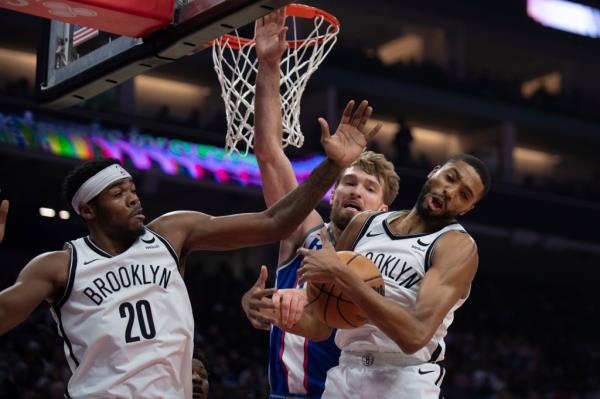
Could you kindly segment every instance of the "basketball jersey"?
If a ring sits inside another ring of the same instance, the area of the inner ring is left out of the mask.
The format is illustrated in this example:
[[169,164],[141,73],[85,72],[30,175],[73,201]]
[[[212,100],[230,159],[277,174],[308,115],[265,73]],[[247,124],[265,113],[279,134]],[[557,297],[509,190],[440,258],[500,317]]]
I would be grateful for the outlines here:
[[98,247],[87,236],[67,243],[71,255],[68,283],[63,297],[51,307],[60,335],[64,341],[64,348],[68,363],[73,373],[68,383],[66,397],[73,398],[192,398],[192,378],[191,367],[194,323],[191,306],[184,282],[179,272],[177,255],[166,239],[146,228],[144,234],[138,238],[130,248],[118,255],[112,256]]
[[[411,235],[395,235],[391,230],[389,222],[403,212],[387,212],[375,214],[369,217],[361,229],[352,249],[373,261],[379,269],[385,281],[385,296],[408,309],[414,308],[419,290],[426,272],[431,265],[431,260],[437,241],[450,231],[466,232],[460,224],[453,223],[435,232]],[[368,322],[359,328],[338,330],[335,342],[343,351],[356,352],[397,352],[403,364],[412,365],[428,362],[436,362],[444,359],[445,351],[444,338],[453,319],[454,313],[464,302],[466,298],[458,301],[447,314],[429,342],[415,354],[404,354],[397,344],[372,323]]]
[[[338,365],[340,351],[336,346],[334,340],[335,332],[325,341],[316,342],[284,331],[272,325],[270,335],[269,360],[269,380],[271,392],[271,398],[288,397],[320,398],[324,390],[326,374],[329,369]],[[297,283],[297,271],[303,258],[296,253],[292,258],[280,266],[277,271],[275,285],[277,289],[300,288]],[[318,226],[310,231],[306,236],[301,247],[314,250],[322,249],[322,245],[318,233],[322,226]]]

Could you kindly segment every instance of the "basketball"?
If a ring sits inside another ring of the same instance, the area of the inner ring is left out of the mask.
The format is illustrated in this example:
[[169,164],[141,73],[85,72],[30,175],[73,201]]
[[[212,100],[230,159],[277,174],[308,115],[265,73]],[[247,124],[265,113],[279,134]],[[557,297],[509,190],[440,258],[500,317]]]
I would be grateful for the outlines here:
[[[351,301],[335,284],[327,283],[309,283],[307,289],[308,305],[312,305],[316,310],[321,320],[330,327],[346,329],[359,327],[363,325],[367,322],[367,317],[360,308]],[[344,263],[368,285],[380,294],[384,296],[385,290],[384,281],[376,265],[369,259],[357,253],[349,251],[341,251],[336,253]]]

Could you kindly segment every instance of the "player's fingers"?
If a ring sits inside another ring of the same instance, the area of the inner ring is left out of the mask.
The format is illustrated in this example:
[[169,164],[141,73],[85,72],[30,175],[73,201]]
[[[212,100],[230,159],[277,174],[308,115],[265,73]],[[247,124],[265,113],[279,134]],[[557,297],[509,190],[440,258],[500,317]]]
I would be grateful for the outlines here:
[[292,328],[297,322],[298,307],[300,306],[300,301],[297,295],[294,295],[291,299],[290,312],[288,320],[287,325],[288,328]]
[[328,229],[325,226],[320,229],[319,234],[322,244],[323,248],[327,248],[331,247],[332,248],[333,246],[331,242]]
[[366,135],[368,140],[372,139],[374,136],[378,134],[381,129],[383,125],[380,121],[379,123],[377,123],[375,127]]
[[309,269],[310,268],[305,265],[301,265],[297,272],[298,279],[298,283],[301,284],[305,283],[307,281],[306,279],[308,274],[310,273]]
[[261,317],[257,317],[254,321],[253,319],[253,327],[257,328],[255,329],[269,330],[270,328],[271,323],[267,320]]
[[359,128],[362,131],[364,128],[366,124],[371,117],[373,112],[373,108],[370,106],[368,106],[363,115],[360,121]]
[[268,270],[266,266],[264,265],[262,265],[260,271],[258,282],[258,285],[259,287],[264,289],[265,287],[266,282],[268,278]]
[[305,258],[310,256],[314,251],[306,248],[300,248],[297,250],[297,254],[298,254]]
[[282,325],[287,327],[288,323],[291,305],[291,301],[293,297],[294,296],[288,295],[283,295],[281,301],[280,316]]
[[[280,43],[286,42],[285,41],[286,35],[288,28],[283,26],[279,33],[278,39]],[[286,48],[287,47],[287,43],[285,43]]]
[[252,299],[252,300],[259,301],[267,301],[271,302],[271,299],[268,298],[272,296],[277,292],[277,288],[269,288],[267,289],[257,289],[254,293]]
[[319,119],[318,117],[318,123],[320,124],[321,130],[321,142],[324,142],[328,140],[331,136],[329,127],[328,123],[325,119],[320,117]]
[[306,299],[307,298],[303,297],[302,298],[298,298],[298,302],[295,308],[295,312],[292,317],[293,321],[292,319],[291,325],[293,327],[300,319],[302,315],[304,308],[306,305]]
[[279,25],[283,25],[284,22],[286,17],[286,7],[282,7],[276,11],[276,13],[277,21]]
[[355,101],[354,100],[350,100],[346,105],[345,109],[344,109],[341,121],[341,123],[346,123],[346,124],[350,123],[352,115],[352,111],[354,107],[355,103]]
[[280,318],[281,312],[281,292],[278,291],[278,292],[273,295],[272,302],[274,306],[273,312],[276,315]]
[[368,106],[368,101],[364,100],[362,100],[357,109],[352,116],[351,125],[355,127],[358,127],[364,114],[366,109]]

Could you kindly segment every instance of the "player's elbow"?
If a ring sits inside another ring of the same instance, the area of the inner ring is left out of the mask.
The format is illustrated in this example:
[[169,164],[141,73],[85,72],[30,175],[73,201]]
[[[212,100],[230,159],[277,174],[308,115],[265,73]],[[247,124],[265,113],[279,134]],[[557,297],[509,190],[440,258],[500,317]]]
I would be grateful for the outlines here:
[[417,352],[425,346],[424,344],[422,345],[418,343],[396,342],[402,351],[406,354],[411,355]]
[[411,355],[417,352],[426,346],[431,338],[430,334],[420,328],[416,327],[410,334],[405,335],[401,337],[397,336],[394,340],[396,343],[404,353]]

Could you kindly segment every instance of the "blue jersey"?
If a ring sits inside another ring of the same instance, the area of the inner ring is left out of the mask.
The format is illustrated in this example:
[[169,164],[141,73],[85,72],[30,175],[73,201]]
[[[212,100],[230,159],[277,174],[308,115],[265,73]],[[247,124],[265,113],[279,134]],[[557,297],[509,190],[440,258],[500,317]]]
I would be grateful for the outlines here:
[[[334,343],[335,331],[326,341],[316,342],[284,331],[272,325],[270,335],[269,368],[269,379],[272,399],[286,397],[311,398],[321,398],[325,385],[326,374],[329,369],[338,365],[340,351]],[[297,271],[303,258],[299,255],[295,254],[291,259],[279,267],[276,274],[276,287],[280,289],[299,288],[297,281]],[[316,250],[322,247],[318,232],[322,226],[319,226],[310,231],[303,242],[303,247]]]

